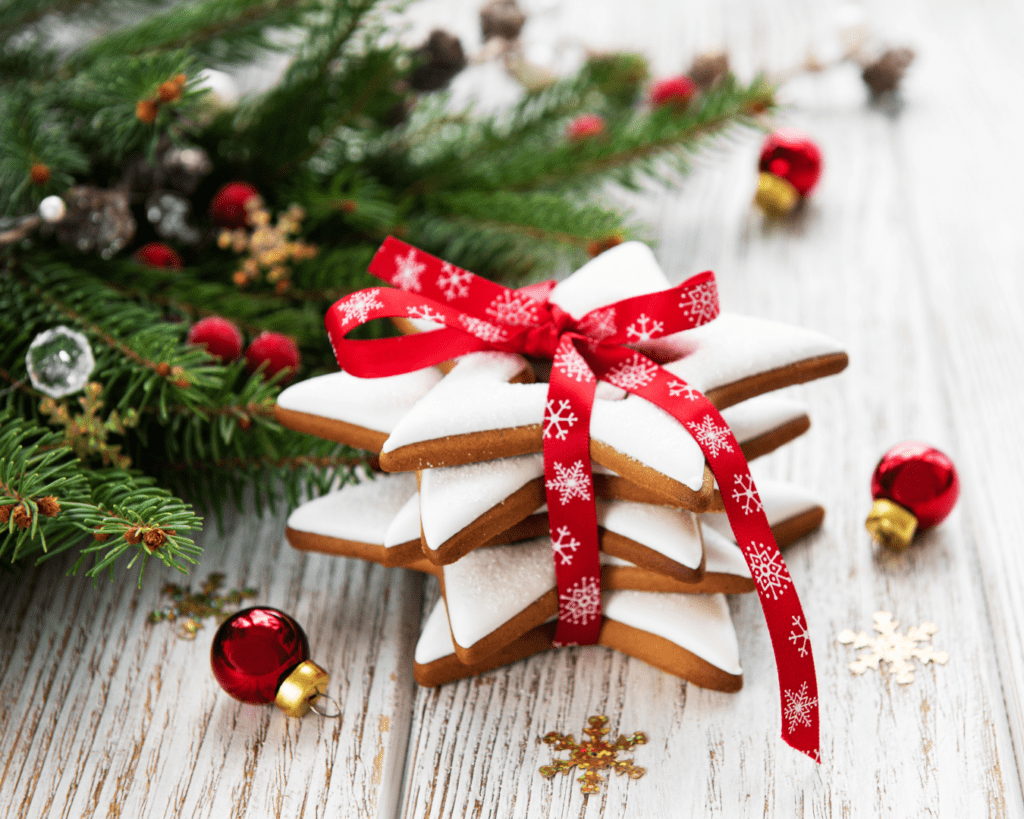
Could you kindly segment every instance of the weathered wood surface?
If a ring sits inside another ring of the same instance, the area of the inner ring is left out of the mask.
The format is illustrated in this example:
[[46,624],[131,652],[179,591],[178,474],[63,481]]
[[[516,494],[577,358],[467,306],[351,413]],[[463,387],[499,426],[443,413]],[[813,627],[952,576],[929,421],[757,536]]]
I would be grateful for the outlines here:
[[[811,407],[812,432],[767,460],[771,472],[819,490],[829,511],[824,529],[786,553],[809,618],[822,702],[823,764],[817,768],[779,741],[778,691],[768,638],[755,599],[733,599],[746,685],[735,696],[702,691],[603,648],[564,650],[437,690],[417,690],[409,672],[419,619],[437,590],[409,573],[294,552],[282,543],[283,521],[235,517],[225,535],[204,531],[205,554],[193,577],[224,570],[229,584],[258,586],[261,601],[292,612],[306,625],[315,656],[330,668],[345,717],[336,722],[292,721],[269,709],[238,705],[219,692],[206,667],[210,628],[191,644],[144,620],[170,576],[154,572],[141,590],[68,581],[59,561],[17,580],[0,579],[0,816],[264,817],[333,816],[471,817],[597,816],[1022,816],[1021,767],[1024,762],[1024,558],[1018,466],[1024,456],[1021,303],[1024,156],[1019,147],[1024,10],[1008,3],[921,2],[867,6],[867,20],[883,37],[918,49],[899,112],[869,105],[854,68],[787,83],[788,121],[811,132],[823,147],[828,169],[809,209],[791,224],[766,227],[750,207],[758,139],[742,138],[722,160],[699,167],[676,194],[653,190],[627,199],[658,241],[658,254],[673,280],[713,267],[728,309],[823,329],[848,344],[852,365],[842,376],[798,390]],[[713,4],[578,1],[538,4],[524,36],[542,56],[569,42],[646,51],[660,74],[682,68],[696,49],[726,45],[739,73],[790,67],[833,26],[836,6],[792,2]],[[960,467],[964,495],[954,516],[905,555],[878,555],[863,529],[869,473],[882,450],[905,438],[922,438],[950,452]],[[536,771],[556,755],[537,738],[550,730],[579,734],[594,713],[608,713],[613,731],[645,730],[651,741],[632,755],[649,773],[638,782],[614,777],[601,794],[584,799],[573,779],[543,780]],[[920,668],[908,687],[874,671],[854,678],[846,667],[856,652],[834,641],[842,629],[867,630],[877,609],[891,610],[904,628],[930,619],[938,625],[935,646],[951,654],[947,666]],[[411,10],[419,31],[439,21],[473,43],[478,2],[436,0]]]

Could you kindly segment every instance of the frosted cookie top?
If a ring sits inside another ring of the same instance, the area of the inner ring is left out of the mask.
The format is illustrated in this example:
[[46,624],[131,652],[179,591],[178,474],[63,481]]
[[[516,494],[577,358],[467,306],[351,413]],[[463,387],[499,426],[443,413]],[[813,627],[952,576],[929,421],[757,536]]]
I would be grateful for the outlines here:
[[406,473],[394,474],[382,474],[311,500],[297,507],[288,517],[287,526],[293,530],[318,534],[349,541],[376,545],[385,543],[385,536],[395,517],[416,491],[415,475]]

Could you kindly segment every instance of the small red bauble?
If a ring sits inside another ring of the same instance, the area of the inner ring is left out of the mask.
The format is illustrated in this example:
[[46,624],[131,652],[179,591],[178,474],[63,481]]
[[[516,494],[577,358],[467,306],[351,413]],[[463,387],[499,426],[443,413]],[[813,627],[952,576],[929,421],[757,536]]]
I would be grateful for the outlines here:
[[243,339],[240,331],[232,322],[220,317],[213,316],[202,319],[190,328],[187,338],[189,343],[205,346],[209,353],[224,363],[228,363],[238,358],[242,350]]
[[288,371],[284,380],[289,380],[298,370],[300,363],[300,356],[298,348],[293,340],[281,334],[265,331],[252,341],[245,353],[248,367],[251,371],[255,371],[265,362],[264,376],[270,377],[282,371]]
[[651,87],[650,97],[652,104],[659,107],[668,104],[685,107],[697,91],[697,86],[689,77],[681,75],[680,76],[670,77],[659,81]]
[[571,142],[578,142],[601,134],[605,129],[605,121],[601,116],[594,114],[583,114],[574,119],[568,126],[566,131],[567,137]]
[[181,269],[182,261],[178,253],[166,244],[157,242],[152,242],[142,246],[133,255],[134,260],[150,268],[163,269]]
[[246,226],[248,219],[246,204],[251,198],[260,196],[259,192],[253,186],[243,182],[232,182],[223,186],[212,199],[210,206],[210,213],[214,223],[222,227],[231,228],[240,228]]
[[872,475],[871,490],[875,503],[867,522],[868,530],[886,545],[901,548],[907,546],[917,530],[929,528],[938,524],[950,514],[959,496],[959,481],[955,466],[947,456],[933,447],[917,442],[904,442],[892,448],[881,458]]
[[769,135],[762,146],[759,161],[759,171],[770,173],[789,182],[802,197],[808,195],[819,179],[822,167],[821,149],[805,134],[795,129],[783,128]]

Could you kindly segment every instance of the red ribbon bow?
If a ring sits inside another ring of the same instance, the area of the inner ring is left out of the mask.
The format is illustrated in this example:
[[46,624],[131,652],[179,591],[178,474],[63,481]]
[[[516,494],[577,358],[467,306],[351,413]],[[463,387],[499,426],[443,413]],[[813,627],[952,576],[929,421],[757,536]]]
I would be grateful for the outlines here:
[[[713,320],[720,312],[714,274],[704,272],[673,288],[600,307],[577,319],[548,300],[554,281],[513,290],[476,276],[389,236],[375,256],[369,271],[399,289],[367,288],[340,300],[329,309],[325,323],[340,366],[356,377],[381,377],[409,372],[480,350],[519,353],[553,361],[542,430],[545,479],[560,614],[555,637],[556,645],[597,643],[601,624],[599,543],[589,445],[590,415],[599,378],[651,402],[676,418],[695,437],[717,481],[728,518],[755,582],[773,644],[782,695],[782,738],[791,746],[820,762],[817,689],[810,643],[790,636],[806,632],[806,620],[791,578],[779,552],[738,442],[715,407],[695,389],[624,343],[671,335]],[[442,325],[443,329],[401,337],[364,341],[344,339],[350,330],[375,318],[422,319]]]

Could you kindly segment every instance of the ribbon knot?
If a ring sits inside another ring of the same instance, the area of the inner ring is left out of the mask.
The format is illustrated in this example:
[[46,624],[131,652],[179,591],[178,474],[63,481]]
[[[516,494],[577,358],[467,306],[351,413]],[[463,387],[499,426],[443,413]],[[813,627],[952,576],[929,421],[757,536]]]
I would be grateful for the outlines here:
[[[601,633],[601,574],[594,487],[591,469],[589,428],[598,380],[604,380],[652,403],[674,417],[690,431],[716,479],[727,517],[753,576],[773,644],[782,696],[791,702],[782,709],[783,740],[819,762],[817,692],[812,653],[804,643],[799,649],[788,636],[793,624],[807,621],[760,502],[743,505],[733,487],[748,486],[756,497],[756,489],[738,442],[713,404],[678,377],[625,344],[655,339],[702,325],[718,316],[718,298],[713,273],[702,273],[674,287],[601,306],[576,319],[550,299],[552,282],[511,291],[389,237],[375,255],[369,271],[399,289],[373,288],[354,293],[332,305],[324,321],[340,366],[357,377],[377,377],[401,374],[479,351],[519,353],[553,361],[542,427],[546,493],[559,605],[555,645],[596,643]],[[397,317],[426,321],[441,328],[402,337],[362,341],[346,339],[345,334],[372,319]],[[797,695],[805,707],[791,707]]]

